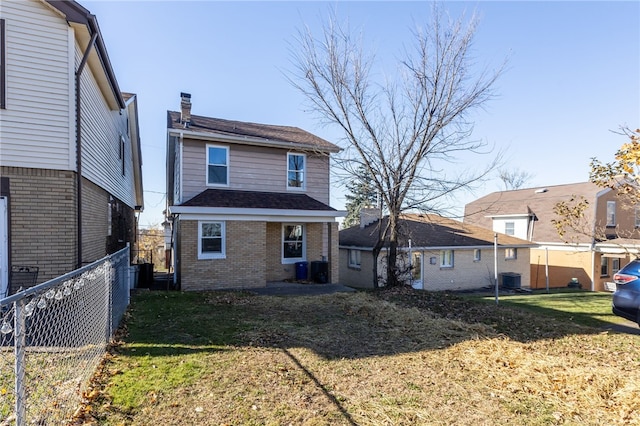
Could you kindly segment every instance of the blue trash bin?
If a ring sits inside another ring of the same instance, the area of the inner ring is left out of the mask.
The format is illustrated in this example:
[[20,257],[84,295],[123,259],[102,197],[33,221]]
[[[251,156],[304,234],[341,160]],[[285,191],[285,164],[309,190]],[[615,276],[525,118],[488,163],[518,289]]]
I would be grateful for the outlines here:
[[295,264],[296,274],[296,280],[307,280],[308,274],[308,262],[304,261],[300,262],[296,262]]

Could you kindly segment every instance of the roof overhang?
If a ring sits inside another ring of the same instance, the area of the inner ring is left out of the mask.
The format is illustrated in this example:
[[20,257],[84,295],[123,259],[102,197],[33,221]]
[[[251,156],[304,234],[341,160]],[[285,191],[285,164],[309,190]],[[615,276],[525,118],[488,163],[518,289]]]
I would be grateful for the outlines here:
[[169,209],[170,214],[180,215],[181,220],[217,220],[240,221],[290,222],[333,222],[338,217],[344,217],[347,211],[329,210],[297,210],[265,209],[202,207],[178,206],[170,206]]
[[107,103],[112,110],[125,109],[125,103],[122,96],[110,62],[102,36],[95,16],[75,1],[49,0],[45,0],[49,5],[59,11],[65,18],[69,24],[74,29],[76,40],[85,52],[93,34],[97,34],[95,49],[91,50],[88,60],[88,64],[94,75],[102,93],[105,98]]
[[520,218],[524,218],[535,217],[535,214],[531,213],[518,213],[516,214],[511,214],[491,215],[484,216],[486,217],[494,219],[507,219],[512,218],[510,219]]
[[[493,250],[494,247],[491,243],[486,245],[462,246],[437,246],[415,247],[399,246],[397,251],[408,252],[408,251],[415,252],[427,251],[450,250],[472,250],[479,249],[486,250],[484,249]],[[374,247],[364,246],[345,245],[341,244],[339,246],[340,249],[350,249],[371,251]],[[536,244],[512,245],[506,244],[500,245],[497,247],[502,249],[507,248],[534,248],[538,246]],[[388,246],[383,246],[381,250],[385,251],[388,250]]]
[[177,136],[181,138],[197,139],[203,141],[218,142],[235,143],[239,144],[266,147],[270,147],[288,149],[294,148],[305,151],[311,151],[321,153],[336,153],[341,151],[340,147],[335,149],[315,147],[308,144],[297,143],[275,140],[245,136],[238,136],[215,132],[198,132],[190,130],[172,129],[168,129],[169,136]]
[[129,132],[131,140],[131,148],[133,165],[136,211],[143,211],[144,205],[142,166],[142,156],[139,129],[139,122],[137,102],[137,95],[131,93],[131,96],[125,101],[129,119]]

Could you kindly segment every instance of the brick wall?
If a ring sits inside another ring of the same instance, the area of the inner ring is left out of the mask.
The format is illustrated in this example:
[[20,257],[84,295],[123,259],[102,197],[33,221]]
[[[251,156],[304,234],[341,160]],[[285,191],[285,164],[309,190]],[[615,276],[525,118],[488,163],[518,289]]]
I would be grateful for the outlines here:
[[82,201],[83,205],[82,212],[82,257],[83,264],[91,263],[105,256],[106,244],[108,207],[109,195],[94,184],[88,181],[83,179],[82,190]]
[[[282,264],[282,223],[267,223],[267,239],[269,248],[267,251],[267,281],[280,281],[294,279],[296,278],[295,264]],[[305,223],[306,247],[306,261],[309,261],[308,269],[310,272],[310,263],[314,261],[329,260],[328,243],[328,227],[326,223]],[[331,230],[333,262],[330,268],[330,280],[335,283],[339,282],[339,274],[338,231],[338,223],[333,221]]]
[[[133,209],[117,199],[111,196],[103,189],[83,178],[82,195],[82,225],[83,265],[100,259],[108,254],[114,253],[126,246],[127,242],[131,243],[131,248],[134,248],[135,235],[134,214]],[[111,235],[109,235],[109,210],[111,210]]]
[[295,278],[295,264],[282,264],[282,224],[278,223],[268,222],[267,227],[266,237],[268,244],[268,248],[266,256],[266,281],[281,281]]
[[266,255],[267,227],[265,222],[235,221],[226,221],[226,259],[198,259],[198,221],[192,221],[180,220],[180,227],[181,237],[179,243],[179,248],[181,257],[180,264],[181,289],[186,291],[237,288],[264,287],[266,283],[266,268],[265,261]]
[[39,266],[38,284],[73,270],[76,265],[76,215],[75,172],[66,171],[5,167],[1,167],[1,176],[9,178],[10,194],[9,208],[11,221],[10,228],[11,236],[10,259],[11,265]]

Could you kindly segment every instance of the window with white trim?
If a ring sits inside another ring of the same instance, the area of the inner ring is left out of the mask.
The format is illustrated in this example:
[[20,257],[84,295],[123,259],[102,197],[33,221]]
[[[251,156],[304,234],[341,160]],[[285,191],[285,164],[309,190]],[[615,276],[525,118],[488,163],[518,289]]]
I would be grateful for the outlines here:
[[515,223],[513,222],[505,222],[505,230],[504,234],[512,236],[515,235]]
[[287,153],[287,189],[305,189],[305,178],[306,156],[303,154]]
[[636,228],[640,228],[640,206],[636,206],[635,209],[635,226]]
[[601,276],[608,276],[609,274],[609,258],[605,257],[601,257]]
[[361,266],[361,251],[359,250],[350,249],[349,251],[348,249],[348,266],[352,268],[360,268]]
[[282,229],[282,263],[293,263],[298,261],[305,260],[305,237],[304,226],[301,224],[283,224]]
[[440,253],[440,267],[443,268],[453,268],[454,264],[454,251],[452,250],[441,250]]
[[616,225],[616,202],[614,201],[607,201],[606,218],[606,226],[609,227],[615,227]]
[[474,262],[478,262],[481,261],[481,249],[474,249],[473,260]]
[[224,146],[207,145],[206,150],[207,148],[207,185],[227,186],[228,182],[229,148]]
[[198,259],[221,259],[226,257],[225,230],[225,222],[221,221],[198,221]]
[[618,258],[612,258],[612,274],[616,274],[620,269],[620,259]]
[[505,251],[505,260],[513,260],[517,259],[517,249],[515,248],[506,248]]

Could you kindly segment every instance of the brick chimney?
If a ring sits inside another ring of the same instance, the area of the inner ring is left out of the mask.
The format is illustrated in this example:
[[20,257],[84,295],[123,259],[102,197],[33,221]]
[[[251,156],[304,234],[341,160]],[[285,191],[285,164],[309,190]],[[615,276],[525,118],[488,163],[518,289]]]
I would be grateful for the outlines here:
[[181,110],[181,116],[180,120],[181,124],[183,124],[185,128],[189,127],[191,120],[191,94],[187,93],[181,92],[180,97],[181,95],[181,104],[180,102]]
[[381,215],[381,210],[378,208],[362,207],[360,213],[360,228],[363,228],[372,223],[380,219]]

